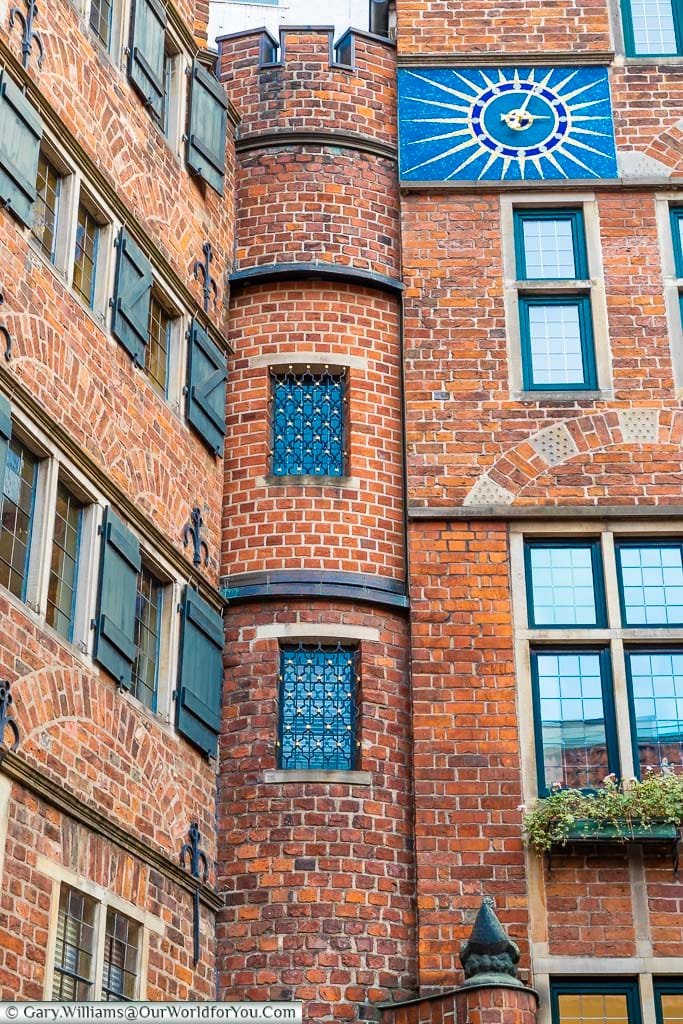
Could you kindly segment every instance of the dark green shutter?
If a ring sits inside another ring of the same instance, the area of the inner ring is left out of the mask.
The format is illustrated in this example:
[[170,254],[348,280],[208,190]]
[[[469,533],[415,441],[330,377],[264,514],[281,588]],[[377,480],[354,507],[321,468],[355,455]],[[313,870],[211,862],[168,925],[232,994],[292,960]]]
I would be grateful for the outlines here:
[[39,115],[4,69],[0,74],[0,199],[23,224],[31,225],[33,216],[33,207],[36,197],[36,184],[42,129],[42,123]]
[[4,479],[7,456],[8,445],[11,438],[12,428],[11,408],[9,400],[5,396],[0,394],[0,507],[2,502]]
[[129,688],[131,684],[132,668],[136,657],[135,634],[135,614],[137,591],[137,577],[141,567],[139,541],[124,525],[109,506],[105,511],[102,529],[102,543],[99,587],[95,628],[94,659],[112,675],[123,688]]
[[135,0],[133,19],[129,67],[129,75],[132,83],[143,99],[157,117],[161,117],[164,100],[164,69],[165,41],[167,18],[165,10],[158,0]]
[[226,430],[225,413],[227,372],[225,355],[211,340],[206,332],[197,321],[193,321],[189,334],[188,357],[187,415],[188,420],[216,454],[221,454]]
[[220,730],[220,716],[223,672],[222,657],[224,642],[223,622],[221,616],[188,585],[185,590],[182,606],[182,627],[177,699],[177,727],[179,732],[208,755],[217,756],[217,737]]
[[118,249],[114,293],[112,301],[112,332],[139,365],[143,365],[145,349],[148,339],[150,303],[153,281],[151,264],[124,228],[122,228],[117,243]]
[[222,196],[224,192],[225,152],[227,125],[227,99],[223,88],[216,78],[195,61],[192,70],[191,106],[188,138],[187,161],[189,168],[202,178]]

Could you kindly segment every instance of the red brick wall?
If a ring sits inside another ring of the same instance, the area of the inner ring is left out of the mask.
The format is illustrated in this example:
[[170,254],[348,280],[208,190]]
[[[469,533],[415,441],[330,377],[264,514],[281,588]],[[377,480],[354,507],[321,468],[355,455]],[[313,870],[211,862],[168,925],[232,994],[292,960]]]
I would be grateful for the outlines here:
[[[407,995],[415,984],[414,878],[411,847],[410,720],[406,657],[407,625],[402,616],[353,605],[320,600],[250,604],[228,611],[224,727],[220,768],[218,885],[226,897],[227,909],[218,921],[220,998],[292,998],[306,1001],[306,1019],[358,1019],[359,1005]],[[361,641],[360,769],[373,773],[371,786],[352,786],[342,783],[264,783],[263,772],[276,767],[279,640],[259,638],[256,627],[297,622],[305,633],[307,623],[379,629],[380,641]]]

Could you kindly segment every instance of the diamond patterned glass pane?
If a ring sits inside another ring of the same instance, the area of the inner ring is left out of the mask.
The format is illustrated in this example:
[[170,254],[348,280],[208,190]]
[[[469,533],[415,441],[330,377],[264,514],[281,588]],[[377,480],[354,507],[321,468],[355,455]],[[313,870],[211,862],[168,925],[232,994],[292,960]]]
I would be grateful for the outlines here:
[[535,385],[581,385],[585,383],[581,339],[580,311],[578,303],[563,304],[555,303],[546,305],[536,304],[528,306],[530,344],[533,381]]
[[75,260],[74,266],[73,287],[87,305],[92,308],[94,303],[98,243],[100,227],[91,212],[81,203],[78,210],[78,219],[76,233]]
[[526,279],[576,279],[576,268],[571,219],[554,220],[546,218],[534,220],[525,216],[522,222],[526,271]]
[[114,909],[109,908],[107,912],[102,987],[102,997],[108,1001],[127,1001],[134,1000],[137,994],[139,925]]
[[301,373],[273,374],[273,474],[278,475],[310,475],[341,476],[345,472],[344,433],[346,379],[344,374],[316,373]]
[[683,625],[683,570],[682,547],[678,545],[645,547],[623,546],[618,548],[618,560],[625,619],[625,625],[633,626],[652,625],[671,626]]
[[593,545],[581,545],[574,547],[563,545],[556,547],[529,547],[533,609],[533,621],[536,626],[550,626],[569,625],[592,626],[597,624],[597,619],[593,572]]
[[659,997],[661,1001],[662,1020],[662,1024],[682,1024],[683,1020],[683,992],[679,993],[662,993]]
[[356,701],[358,652],[356,648],[301,644],[282,648],[280,675],[280,767],[286,769],[348,770],[356,767]]
[[82,512],[82,506],[60,481],[58,488],[54,532],[46,614],[47,622],[55,628],[64,638],[70,639],[72,630]]
[[599,654],[594,652],[544,652],[535,654],[537,668],[545,785],[550,788],[554,783],[571,788],[596,788],[609,772],[602,690],[601,660]]
[[637,748],[641,772],[648,766],[658,767],[665,763],[680,764],[683,760],[683,650],[679,652],[649,650],[627,653],[630,671]]
[[23,598],[28,567],[29,547],[37,474],[37,460],[31,452],[17,441],[12,440],[8,448],[3,491],[2,514],[2,527],[0,533],[0,584],[6,587],[17,597]]
[[161,626],[163,586],[144,565],[138,575],[135,624],[135,642],[137,649],[137,656],[133,667],[131,693],[152,710],[156,710],[156,702],[159,662],[159,645]]
[[145,349],[145,368],[153,384],[162,394],[166,395],[168,370],[169,343],[171,324],[171,318],[153,294],[150,303],[148,334],[148,343]]
[[55,950],[55,957],[52,999],[59,1002],[91,999],[93,994],[95,901],[75,890],[63,885],[60,890],[60,901]]
[[672,5],[672,0],[631,0],[631,9],[635,48],[636,54],[676,54],[677,48]]
[[628,1002],[625,994],[560,994],[558,998],[559,1024],[605,1024],[628,1024]]
[[31,232],[44,254],[51,262],[55,263],[55,250],[57,222],[62,179],[59,173],[42,151],[39,158],[38,172],[36,183],[36,200],[34,208],[34,217]]

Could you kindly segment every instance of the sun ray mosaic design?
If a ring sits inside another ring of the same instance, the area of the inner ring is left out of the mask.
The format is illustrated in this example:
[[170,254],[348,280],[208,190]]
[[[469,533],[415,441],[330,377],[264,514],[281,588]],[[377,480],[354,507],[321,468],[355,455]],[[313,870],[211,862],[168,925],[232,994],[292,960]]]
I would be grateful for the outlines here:
[[531,68],[403,68],[399,70],[400,169],[402,181],[490,181],[612,179],[618,177],[607,68],[597,67],[543,67]]

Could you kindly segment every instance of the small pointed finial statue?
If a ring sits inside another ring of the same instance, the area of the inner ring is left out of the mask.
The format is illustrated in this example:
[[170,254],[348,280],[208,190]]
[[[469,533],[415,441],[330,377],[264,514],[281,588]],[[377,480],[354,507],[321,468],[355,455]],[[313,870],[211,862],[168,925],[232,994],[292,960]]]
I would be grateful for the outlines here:
[[495,914],[493,898],[485,897],[477,914],[469,940],[462,946],[460,958],[465,974],[465,981],[463,987],[485,986],[524,987],[517,975],[517,964],[520,958],[519,948],[509,937]]

